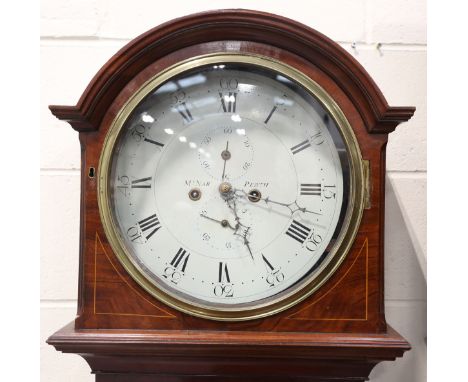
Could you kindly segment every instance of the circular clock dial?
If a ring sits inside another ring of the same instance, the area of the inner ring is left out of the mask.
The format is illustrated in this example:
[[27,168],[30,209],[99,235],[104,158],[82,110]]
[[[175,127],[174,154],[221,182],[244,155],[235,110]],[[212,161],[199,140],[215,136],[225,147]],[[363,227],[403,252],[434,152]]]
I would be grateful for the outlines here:
[[350,186],[350,159],[340,128],[332,116],[316,97],[296,82],[280,72],[250,64],[227,62],[202,66],[180,73],[162,83],[140,101],[121,125],[109,159],[108,196],[113,228],[122,246],[116,250],[122,252],[145,279],[165,294],[190,305],[219,311],[250,309],[286,298],[297,289],[320,276],[323,266],[331,260],[335,243],[342,230],[349,204]]

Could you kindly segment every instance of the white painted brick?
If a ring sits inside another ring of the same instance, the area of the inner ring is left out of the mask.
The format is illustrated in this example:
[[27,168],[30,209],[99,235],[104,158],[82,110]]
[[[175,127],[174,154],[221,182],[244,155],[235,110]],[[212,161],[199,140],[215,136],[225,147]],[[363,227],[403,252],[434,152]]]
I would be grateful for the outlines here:
[[40,294],[42,299],[77,299],[79,251],[79,212],[80,190],[80,177],[78,171],[76,174],[67,175],[41,173],[41,279]]
[[416,113],[409,122],[401,124],[389,137],[389,142],[387,146],[387,170],[410,171],[425,171],[427,166],[426,135],[427,126],[426,113],[427,108],[426,97],[426,50],[397,50],[383,47],[380,51],[373,48],[358,46],[355,51],[346,46],[347,50],[352,53],[368,72],[380,88],[388,102],[392,106],[416,106]]
[[55,348],[45,343],[47,338],[59,329],[73,320],[76,314],[76,307],[71,304],[51,304],[41,307],[41,326],[40,345],[41,367],[41,381],[54,382],[94,382],[94,377],[90,372],[90,368],[83,358],[74,354],[66,354],[56,351]]
[[73,130],[67,123],[56,120],[54,116],[49,111],[46,104],[41,102],[41,164],[41,168],[46,168],[75,169],[80,168],[80,146],[78,137],[78,133]]
[[225,0],[220,0],[215,3],[209,0],[189,1],[177,2],[177,6],[166,6],[162,11],[160,3],[149,0],[139,1],[138,7],[128,7],[128,2],[124,0],[100,0],[100,6],[104,15],[98,36],[125,38],[133,38],[149,29],[174,18],[193,13],[209,10],[235,7],[249,9],[254,9],[268,12],[291,18],[310,26],[331,38],[341,41],[364,41],[364,26],[365,0],[346,1],[332,0],[328,1],[316,0],[305,1],[301,0],[271,0],[267,2],[260,1],[254,2],[250,0],[238,0],[235,4],[231,1]]
[[425,106],[419,106],[414,116],[409,122],[401,124],[389,137],[387,147],[387,170],[392,171],[425,171],[427,167],[427,140],[426,107]]
[[41,46],[41,101],[41,168],[80,168],[80,147],[77,133],[65,122],[59,120],[53,116],[48,108],[49,104],[68,105],[75,105],[88,84],[95,74],[120,47],[119,43],[108,46],[97,44],[93,46],[83,46],[76,44],[69,46],[58,44]]
[[383,362],[376,366],[370,376],[370,382],[426,382],[426,358],[427,348],[425,339],[427,334],[426,322],[427,316],[426,312],[427,308],[425,302],[386,302],[386,321],[403,336],[411,344],[412,349],[404,354],[403,358],[399,358],[393,362]]
[[368,0],[368,17],[369,39],[374,42],[389,43],[394,43],[425,44],[427,40],[426,31],[426,0],[395,0],[391,1],[385,0]]
[[427,234],[426,230],[427,222],[427,180],[426,173],[415,174],[407,173],[394,173],[389,175],[387,187],[389,193],[395,193],[391,197],[396,199],[410,237],[421,268],[426,277],[427,251]]
[[[415,236],[413,231],[420,229],[425,236],[425,197],[424,193],[426,185],[426,179],[421,177],[403,179],[391,175],[391,180],[386,182],[386,205],[385,228],[385,295],[387,299],[398,300],[426,300],[426,283],[422,266],[415,248]],[[412,221],[405,218],[407,212],[403,210],[403,205],[419,204],[415,209],[421,210],[424,215]],[[420,224],[421,227],[412,227],[410,223]]]
[[97,0],[82,0],[78,1],[68,0],[43,0],[41,3],[41,36],[88,36],[97,34],[99,26],[99,20]]

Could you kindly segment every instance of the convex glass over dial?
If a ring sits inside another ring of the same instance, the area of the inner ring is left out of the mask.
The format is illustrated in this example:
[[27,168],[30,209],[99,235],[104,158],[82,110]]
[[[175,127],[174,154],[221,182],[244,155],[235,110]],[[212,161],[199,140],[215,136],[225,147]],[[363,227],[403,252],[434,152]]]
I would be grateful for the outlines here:
[[115,120],[106,140],[100,167],[100,209],[108,238],[122,263],[145,289],[172,306],[192,314],[215,319],[245,319],[270,314],[286,308],[312,292],[333,272],[346,253],[346,237],[353,229],[352,216],[359,204],[358,181],[354,174],[359,171],[358,150],[347,122],[329,96],[316,85],[287,66],[256,57],[219,56],[191,63],[190,67],[178,66],[143,87]]

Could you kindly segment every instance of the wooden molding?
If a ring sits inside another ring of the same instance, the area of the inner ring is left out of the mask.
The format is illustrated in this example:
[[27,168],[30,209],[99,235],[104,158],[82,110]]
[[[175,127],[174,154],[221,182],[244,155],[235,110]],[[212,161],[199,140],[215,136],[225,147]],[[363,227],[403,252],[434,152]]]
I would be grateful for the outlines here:
[[165,331],[74,329],[74,323],[70,323],[49,338],[47,342],[58,350],[67,353],[81,354],[96,375],[96,381],[211,381],[241,380],[262,381],[268,380],[279,381],[365,381],[373,368],[378,362],[402,356],[403,352],[411,348],[406,341],[391,328],[385,334],[301,333],[278,333],[199,331]]
[[58,118],[67,122],[76,130],[80,132],[98,130],[105,113],[115,98],[128,82],[151,63],[172,52],[198,44],[227,40],[247,41],[267,44],[295,53],[318,67],[336,82],[357,108],[369,132],[387,134],[394,130],[399,123],[409,120],[415,112],[415,107],[390,107],[375,83],[361,65],[347,52],[336,43],[315,30],[295,21],[279,16],[262,12],[246,10],[217,10],[191,15],[173,20],[154,28],[131,41],[111,58],[94,77],[80,98],[76,106],[50,106],[50,110]]

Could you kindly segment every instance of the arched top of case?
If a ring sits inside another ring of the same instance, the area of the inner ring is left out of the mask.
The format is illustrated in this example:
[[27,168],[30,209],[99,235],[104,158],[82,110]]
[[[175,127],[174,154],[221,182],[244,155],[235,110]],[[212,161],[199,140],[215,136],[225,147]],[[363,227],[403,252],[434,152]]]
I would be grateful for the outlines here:
[[96,74],[83,93],[76,106],[49,106],[52,113],[61,120],[67,121],[74,129],[80,132],[94,131],[98,129],[105,114],[115,98],[128,82],[146,67],[163,56],[183,48],[198,44],[224,40],[249,41],[271,45],[296,54],[319,68],[336,82],[353,103],[359,112],[369,133],[382,133],[387,134],[393,131],[399,123],[409,120],[415,112],[415,107],[393,107],[389,106],[381,91],[363,67],[347,52],[335,42],[313,29],[295,21],[276,15],[257,11],[236,9],[234,10],[218,10],[199,13],[172,20],[150,30],[131,41],[114,55]]

